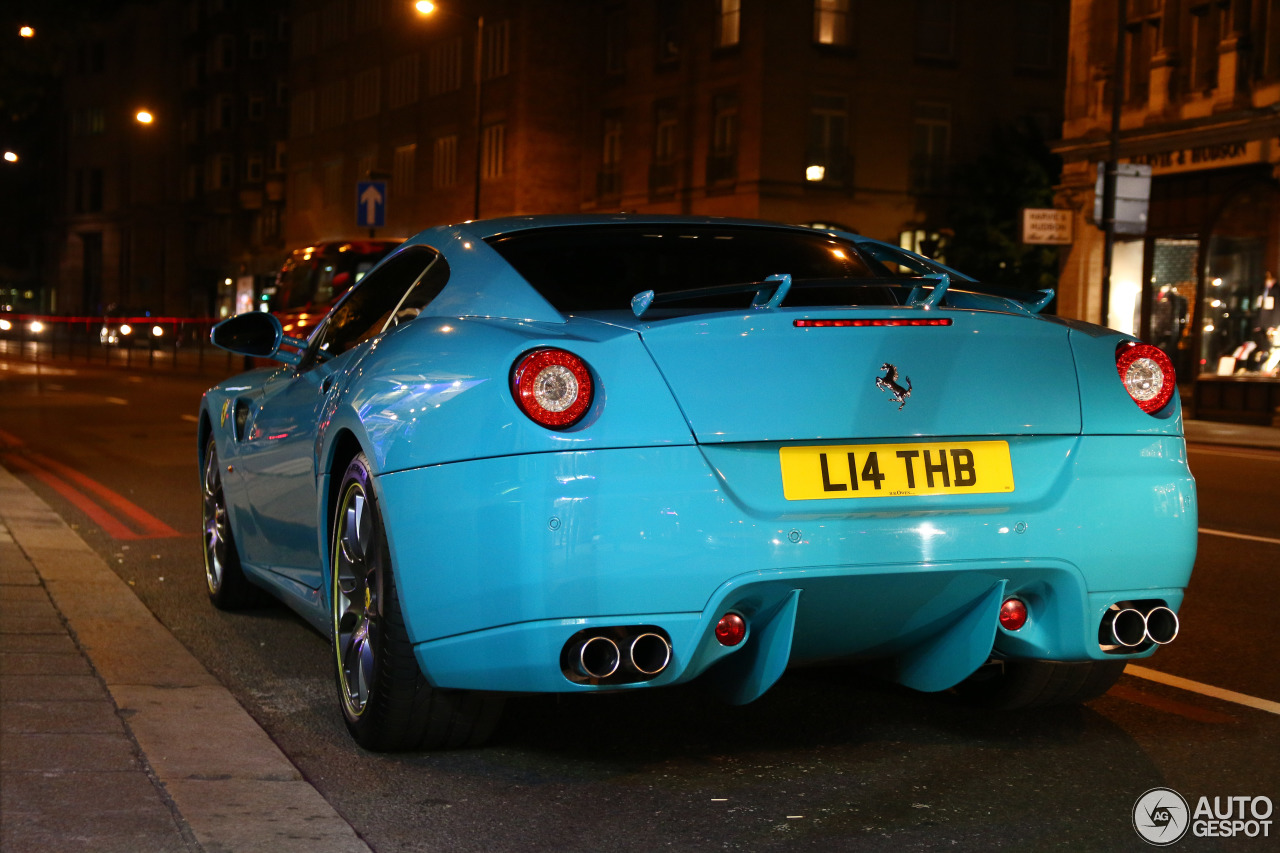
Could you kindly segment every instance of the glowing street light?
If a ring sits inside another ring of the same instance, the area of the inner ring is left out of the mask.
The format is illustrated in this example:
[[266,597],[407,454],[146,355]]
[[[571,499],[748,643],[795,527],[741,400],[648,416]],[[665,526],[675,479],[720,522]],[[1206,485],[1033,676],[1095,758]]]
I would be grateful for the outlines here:
[[422,15],[427,15],[432,14],[435,10],[435,5],[427,0],[418,0],[414,5],[415,10]]
[[142,124],[150,124],[154,121],[154,117],[152,113],[145,109],[140,109],[135,116],[136,121]]
[[4,160],[10,163],[14,163],[18,162],[19,158],[18,154],[12,151],[6,150],[3,155]]
[[35,34],[35,30],[33,27],[24,25],[20,27],[19,32],[20,37],[25,38],[34,38]]

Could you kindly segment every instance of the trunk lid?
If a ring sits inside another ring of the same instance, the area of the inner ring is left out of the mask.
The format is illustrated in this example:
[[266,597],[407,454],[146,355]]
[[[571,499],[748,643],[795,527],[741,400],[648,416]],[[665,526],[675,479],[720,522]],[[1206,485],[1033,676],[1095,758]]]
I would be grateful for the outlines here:
[[[983,311],[878,308],[699,314],[635,324],[700,443],[771,441],[813,441],[905,437],[1079,434],[1081,417],[1076,373],[1066,327],[1032,317]],[[950,320],[950,325],[911,326],[880,325],[796,327],[795,320],[839,321]]]

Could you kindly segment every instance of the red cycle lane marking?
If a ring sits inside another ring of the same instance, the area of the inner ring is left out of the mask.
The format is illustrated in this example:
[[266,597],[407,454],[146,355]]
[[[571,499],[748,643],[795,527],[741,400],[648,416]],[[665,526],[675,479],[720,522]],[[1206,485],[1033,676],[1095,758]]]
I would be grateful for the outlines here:
[[[116,539],[125,540],[178,537],[182,535],[176,530],[112,490],[72,468],[26,448],[20,439],[0,429],[0,453],[8,463],[33,475],[52,488],[82,511],[109,535]],[[136,531],[128,527],[119,516],[129,519],[140,529]],[[82,489],[96,494],[103,503],[99,503]]]
[[134,540],[142,537],[135,533],[84,494],[61,478],[41,468],[32,462],[13,452],[2,453],[7,465],[28,472],[52,488],[83,512],[107,534],[118,540]]
[[28,451],[28,457],[45,468],[72,481],[81,487],[96,494],[125,516],[131,519],[141,527],[140,538],[160,538],[181,536],[179,532],[119,494],[72,468],[33,451]]

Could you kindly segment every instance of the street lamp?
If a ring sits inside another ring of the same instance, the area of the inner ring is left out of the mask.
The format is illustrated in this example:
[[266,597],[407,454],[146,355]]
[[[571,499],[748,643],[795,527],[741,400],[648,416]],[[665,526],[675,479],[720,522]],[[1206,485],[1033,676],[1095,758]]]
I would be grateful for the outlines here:
[[20,37],[25,38],[34,38],[35,34],[35,28],[25,25],[20,27],[19,32]]
[[139,109],[135,116],[136,121],[141,124],[151,124],[154,120],[154,115],[149,111],[145,109]]
[[12,151],[6,150],[3,155],[4,160],[10,163],[16,163],[20,159],[18,154]]
[[482,154],[482,84],[483,80],[482,61],[484,22],[483,15],[472,17],[453,11],[440,8],[428,0],[418,0],[413,6],[419,14],[425,17],[439,11],[469,21],[475,25],[474,76],[475,101],[474,110],[474,155],[475,163],[473,209],[473,220],[479,220],[481,211]]

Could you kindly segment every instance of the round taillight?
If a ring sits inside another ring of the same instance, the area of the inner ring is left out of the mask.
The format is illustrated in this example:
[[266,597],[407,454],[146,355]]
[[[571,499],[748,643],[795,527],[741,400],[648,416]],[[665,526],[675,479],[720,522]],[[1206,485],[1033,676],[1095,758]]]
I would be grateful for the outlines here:
[[731,612],[724,615],[719,621],[715,629],[715,635],[717,640],[721,645],[729,647],[736,646],[742,642],[746,633],[746,624],[744,620],[739,614]]
[[579,421],[590,407],[593,396],[593,382],[585,362],[573,353],[553,348],[531,350],[519,358],[514,366],[511,377],[512,392],[519,407],[533,420],[543,426],[554,429],[563,429]]
[[1171,361],[1165,353],[1152,345],[1134,342],[1124,342],[1117,347],[1116,356],[1118,374],[1127,392],[1138,406],[1145,412],[1152,414],[1161,410],[1171,399],[1176,386],[1175,374]]
[[999,612],[999,624],[1008,631],[1017,631],[1025,625],[1028,615],[1027,608],[1024,602],[1017,598],[1009,598],[1004,601]]

